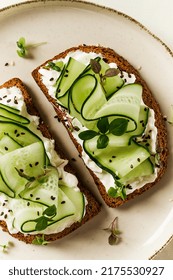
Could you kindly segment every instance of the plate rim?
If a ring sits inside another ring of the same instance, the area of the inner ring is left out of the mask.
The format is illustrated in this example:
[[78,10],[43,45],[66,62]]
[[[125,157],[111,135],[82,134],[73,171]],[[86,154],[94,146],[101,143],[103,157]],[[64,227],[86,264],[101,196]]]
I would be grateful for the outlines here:
[[152,32],[143,24],[139,21],[125,13],[110,7],[108,7],[104,5],[99,4],[88,1],[87,2],[82,0],[30,0],[28,1],[22,2],[10,5],[0,9],[0,13],[6,11],[7,11],[13,8],[24,6],[28,6],[31,4],[44,3],[42,4],[51,3],[71,3],[88,6],[89,8],[89,6],[97,8],[101,10],[109,11],[118,15],[121,16],[137,25],[141,28],[146,32],[160,43],[167,51],[171,56],[173,59],[173,52],[169,46],[165,43],[164,42],[160,37],[156,35]]
[[[27,1],[14,4],[4,7],[0,9],[0,16],[5,12],[7,12],[19,7],[29,7],[31,4],[36,5],[40,3],[41,4],[49,4],[53,3],[58,5],[62,5],[64,4],[68,6],[68,3],[72,4],[81,5],[81,7],[93,7],[100,10],[99,11],[107,11],[115,14],[122,17],[136,25],[153,38],[160,44],[162,45],[169,55],[173,58],[173,52],[170,47],[166,44],[156,35],[147,28],[139,21],[128,15],[113,8],[108,7],[104,5],[99,4],[88,1],[87,2],[82,0],[31,0]],[[153,260],[162,250],[166,248],[169,243],[173,240],[173,234],[172,234],[167,241],[163,244],[161,248],[156,251],[152,256],[148,257],[148,260]]]

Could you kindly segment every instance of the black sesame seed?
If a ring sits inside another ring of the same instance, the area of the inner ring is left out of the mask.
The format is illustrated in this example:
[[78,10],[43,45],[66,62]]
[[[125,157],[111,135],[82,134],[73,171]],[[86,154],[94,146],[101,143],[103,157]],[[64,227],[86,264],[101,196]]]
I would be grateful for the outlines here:
[[127,184],[126,187],[128,189],[132,189],[132,186],[129,184]]
[[36,200],[40,200],[40,197],[36,197]]
[[115,154],[114,156],[113,154],[112,158],[116,158]]
[[2,212],[1,211],[0,216],[3,216],[4,214],[4,212]]
[[30,206],[30,202],[27,202],[27,206]]
[[6,204],[5,201],[2,205],[3,206],[7,205]]
[[35,162],[35,166],[37,166],[39,163],[40,162]]
[[30,194],[30,197],[33,197],[33,194]]
[[110,158],[109,160],[110,164],[112,161]]
[[38,217],[40,213],[39,212],[38,210],[37,213]]
[[57,115],[55,116],[53,117],[58,120],[60,123],[60,119]]
[[61,201],[61,204],[65,204],[65,201]]
[[33,167],[31,163],[28,165],[31,167]]
[[11,101],[11,99],[9,99],[8,98],[7,103],[10,103]]
[[19,132],[17,135],[16,133],[16,137],[19,137],[20,136]]
[[137,161],[140,162],[140,158],[137,158]]
[[133,167],[132,163],[130,166],[131,170]]
[[6,151],[8,151],[8,147],[4,147]]
[[6,215],[5,213],[4,218],[7,219],[7,214]]
[[6,61],[5,66],[8,66],[10,64],[7,62]]
[[24,170],[22,169],[20,169],[20,172],[24,172]]
[[53,81],[54,80],[53,76],[51,79],[50,77],[50,81]]
[[17,130],[15,130],[14,132],[16,135],[17,131]]
[[55,197],[53,196],[51,196],[51,200],[55,200]]

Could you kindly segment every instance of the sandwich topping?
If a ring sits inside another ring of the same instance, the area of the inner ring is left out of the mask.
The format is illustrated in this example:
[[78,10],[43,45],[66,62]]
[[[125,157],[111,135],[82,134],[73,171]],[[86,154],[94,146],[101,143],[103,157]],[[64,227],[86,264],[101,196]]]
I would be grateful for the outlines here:
[[86,199],[78,187],[78,180],[74,175],[65,171],[64,168],[67,164],[67,160],[61,159],[54,149],[54,142],[50,139],[44,137],[39,129],[39,117],[28,114],[21,90],[15,86],[13,87],[0,89],[0,220],[6,222],[9,232],[13,234],[20,232],[24,234],[50,234],[60,232],[71,225],[76,222],[80,222],[85,214],[85,206],[87,203]]
[[157,130],[155,123],[154,111],[146,106],[143,101],[142,96],[143,89],[141,85],[135,82],[135,76],[119,70],[115,63],[107,63],[103,56],[93,52],[87,53],[78,50],[68,54],[65,58],[49,62],[44,66],[39,69],[43,83],[47,88],[50,95],[57,100],[58,104],[62,106],[67,116],[67,124],[70,128],[73,135],[83,148],[82,156],[86,164],[101,180],[110,196],[125,199],[127,194],[148,183],[152,182],[156,179],[159,166],[156,150],[157,136]]

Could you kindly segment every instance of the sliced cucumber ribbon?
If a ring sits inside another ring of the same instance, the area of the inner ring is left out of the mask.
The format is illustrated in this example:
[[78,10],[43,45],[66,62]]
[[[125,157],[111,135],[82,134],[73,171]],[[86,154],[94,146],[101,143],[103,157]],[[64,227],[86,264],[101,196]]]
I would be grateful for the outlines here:
[[83,76],[76,81],[69,92],[69,113],[75,117],[80,118],[80,121],[89,129],[93,129],[93,122],[98,120],[103,117],[109,117],[111,120],[119,117],[123,117],[129,120],[128,128],[127,131],[134,131],[137,127],[138,122],[141,103],[142,95],[142,86],[137,84],[133,84],[129,85],[123,87],[119,90],[107,101],[104,91],[102,87],[94,75],[89,74]]
[[[106,78],[105,83],[100,78],[110,66],[101,59],[97,58],[101,66],[101,70],[100,74],[94,73],[89,64],[82,73],[82,66],[74,59],[70,59],[62,74],[58,89],[61,89],[61,83],[66,92],[63,89],[63,97],[61,91],[57,94],[57,98],[68,111],[71,116],[77,118],[85,128],[99,132],[91,139],[84,140],[83,145],[85,151],[94,162],[104,170],[112,174],[113,178],[120,180],[119,182],[123,183],[127,179],[132,179],[136,176],[144,176],[153,173],[152,163],[149,161],[150,154],[147,148],[134,141],[135,137],[141,136],[144,132],[148,121],[148,115],[149,109],[142,102],[142,93],[143,89],[141,85],[136,83],[125,85],[122,79],[118,76],[116,77]],[[122,136],[114,135],[108,131],[105,136],[109,138],[109,145],[103,148],[98,148],[98,141],[102,133],[98,129],[98,120],[107,117],[109,125],[114,119],[121,118],[128,120],[127,130]],[[69,73],[69,77],[65,77],[65,69],[69,70],[69,69],[73,70],[73,73]],[[144,166],[146,171],[141,172]]]

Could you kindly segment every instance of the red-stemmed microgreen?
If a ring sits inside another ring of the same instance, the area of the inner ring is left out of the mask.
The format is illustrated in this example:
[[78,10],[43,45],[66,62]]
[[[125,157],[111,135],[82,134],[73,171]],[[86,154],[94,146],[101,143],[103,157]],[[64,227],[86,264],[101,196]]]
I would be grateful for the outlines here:
[[119,244],[120,240],[121,242],[121,236],[120,238],[121,232],[118,227],[118,217],[116,217],[107,228],[103,229],[109,233],[108,241],[109,245],[115,245]]

